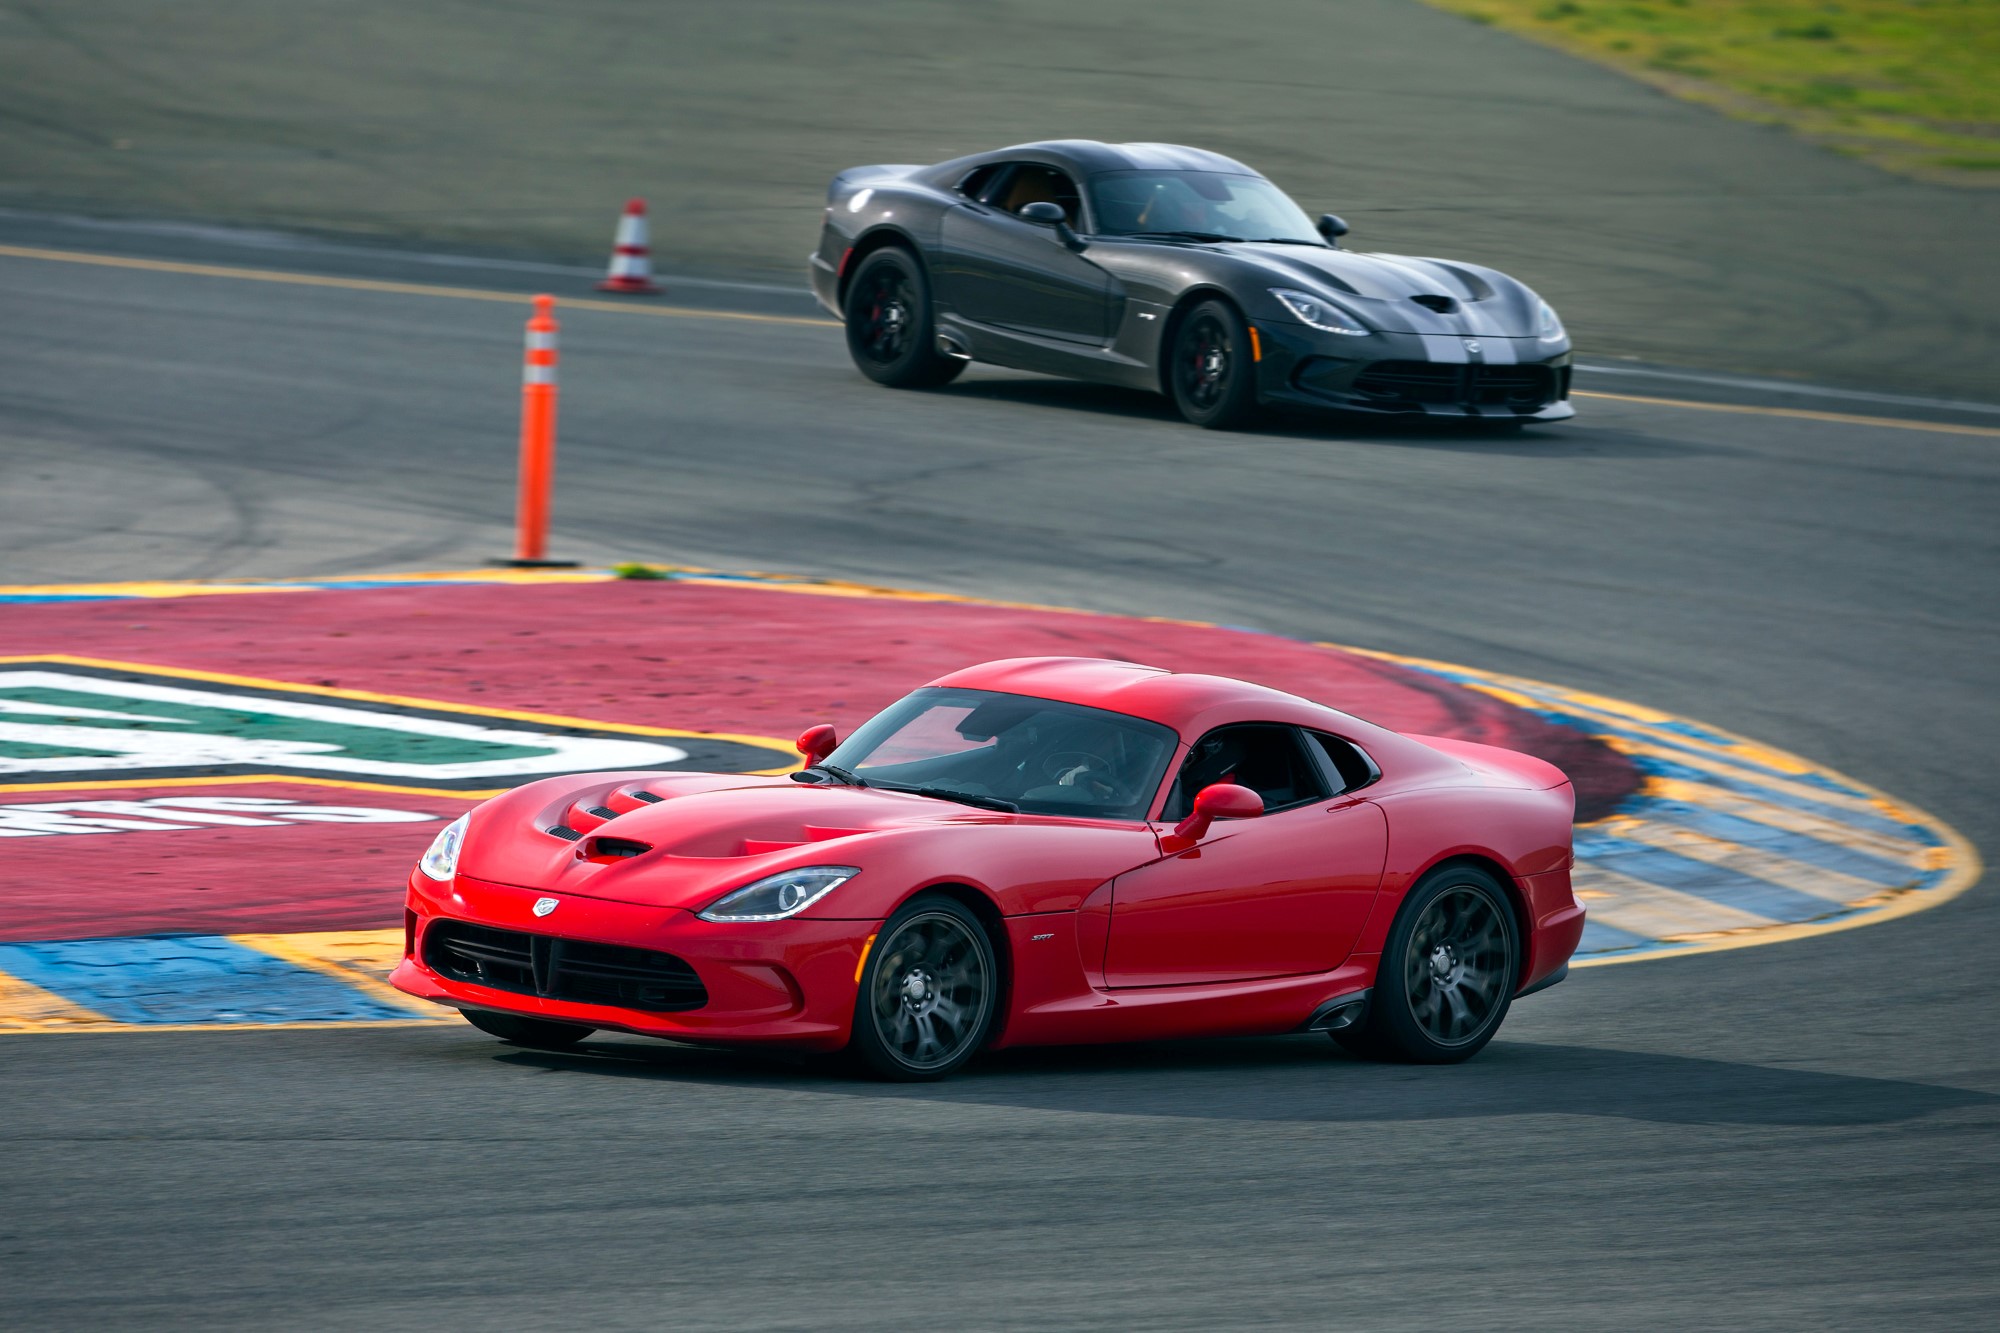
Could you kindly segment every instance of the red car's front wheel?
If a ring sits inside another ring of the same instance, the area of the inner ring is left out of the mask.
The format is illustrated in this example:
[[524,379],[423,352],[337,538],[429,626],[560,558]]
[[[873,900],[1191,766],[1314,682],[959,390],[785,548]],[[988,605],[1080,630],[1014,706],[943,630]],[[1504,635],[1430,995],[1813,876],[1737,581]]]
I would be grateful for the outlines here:
[[984,928],[974,914],[954,899],[941,895],[921,895],[894,914],[878,934],[864,966],[856,1005],[852,1049],[866,1067],[881,1077],[901,1081],[925,1081],[944,1077],[968,1061],[984,1042],[993,1022],[998,988],[994,951]]

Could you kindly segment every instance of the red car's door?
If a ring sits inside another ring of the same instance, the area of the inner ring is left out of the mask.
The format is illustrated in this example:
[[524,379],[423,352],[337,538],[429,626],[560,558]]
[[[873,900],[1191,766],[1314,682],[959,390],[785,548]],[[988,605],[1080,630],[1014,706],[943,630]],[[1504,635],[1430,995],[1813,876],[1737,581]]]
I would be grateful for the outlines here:
[[1167,813],[1212,781],[1235,781],[1259,791],[1271,812],[1254,819],[1216,823],[1196,846],[1116,878],[1105,960],[1106,983],[1113,987],[1209,983],[1328,971],[1345,962],[1368,917],[1385,866],[1387,821],[1379,807],[1362,798],[1331,795],[1332,784],[1293,728],[1259,725],[1210,734],[1191,757]]

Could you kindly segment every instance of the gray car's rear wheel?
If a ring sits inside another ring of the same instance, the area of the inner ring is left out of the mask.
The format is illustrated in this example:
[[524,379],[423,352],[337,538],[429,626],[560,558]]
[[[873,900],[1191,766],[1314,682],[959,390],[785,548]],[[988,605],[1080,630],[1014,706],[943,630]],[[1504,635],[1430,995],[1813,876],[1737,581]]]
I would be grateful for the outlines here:
[[931,300],[922,266],[910,252],[893,245],[865,256],[854,273],[844,305],[847,342],[853,362],[868,378],[892,387],[929,387],[945,384],[960,374],[965,362],[939,353]]
[[1520,947],[1515,919],[1504,890],[1487,872],[1470,865],[1452,865],[1431,872],[1410,891],[1392,927],[1381,958],[1366,1020],[1358,1027],[1333,1033],[1337,1042],[1361,1055],[1422,1063],[1452,1063],[1471,1057],[1491,1039],[1507,1012],[1519,975]]
[[925,894],[904,905],[880,930],[864,964],[855,1013],[852,1049],[868,1069],[882,1077],[899,1081],[923,1081],[941,1078],[959,1068],[980,1049],[992,1025],[999,989],[994,951],[983,926],[969,909],[942,894]]

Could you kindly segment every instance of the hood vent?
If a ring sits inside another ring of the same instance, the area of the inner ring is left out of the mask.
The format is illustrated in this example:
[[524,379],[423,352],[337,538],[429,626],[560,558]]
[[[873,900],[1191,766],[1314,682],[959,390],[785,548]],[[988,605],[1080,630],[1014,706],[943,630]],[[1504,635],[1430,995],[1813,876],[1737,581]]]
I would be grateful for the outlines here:
[[653,849],[651,844],[635,840],[616,837],[596,837],[589,840],[581,850],[585,859],[600,862],[628,859]]
[[1440,314],[1454,313],[1458,306],[1457,300],[1451,296],[1435,294],[1421,294],[1410,297],[1412,301]]
[[647,791],[634,791],[629,794],[635,799],[650,804],[661,802],[665,798]]
[[578,831],[565,825],[559,825],[548,827],[545,831],[549,834],[568,841],[575,842],[580,840],[583,835]]

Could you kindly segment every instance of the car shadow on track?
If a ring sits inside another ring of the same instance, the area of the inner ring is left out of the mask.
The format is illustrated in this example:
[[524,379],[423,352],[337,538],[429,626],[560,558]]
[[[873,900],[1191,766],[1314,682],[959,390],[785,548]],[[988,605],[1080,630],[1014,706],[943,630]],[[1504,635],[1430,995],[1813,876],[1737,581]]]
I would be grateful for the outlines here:
[[1323,1123],[1455,1119],[1555,1113],[1687,1125],[1849,1126],[1889,1124],[1960,1108],[2000,1106],[2000,1096],[1937,1085],[1601,1048],[1499,1041],[1464,1066],[1422,1067],[1377,1064],[1350,1058],[1321,1037],[1296,1037],[991,1052],[946,1082],[903,1086],[865,1081],[830,1065],[642,1042],[592,1042],[573,1055],[511,1049],[495,1057],[505,1063],[582,1075],[809,1090],[859,1098],[1214,1120]]
[[1612,428],[1581,422],[1537,423],[1514,429],[1485,423],[1432,417],[1393,418],[1362,415],[1269,413],[1250,429],[1209,434],[1184,421],[1169,401],[1160,394],[1112,386],[1038,377],[1034,378],[979,378],[931,391],[941,397],[956,397],[1153,422],[1185,432],[1189,440],[1212,443],[1264,439],[1347,444],[1373,444],[1518,457],[1570,457],[1600,455],[1623,457],[1666,457],[1716,452],[1708,446],[1627,428]]

